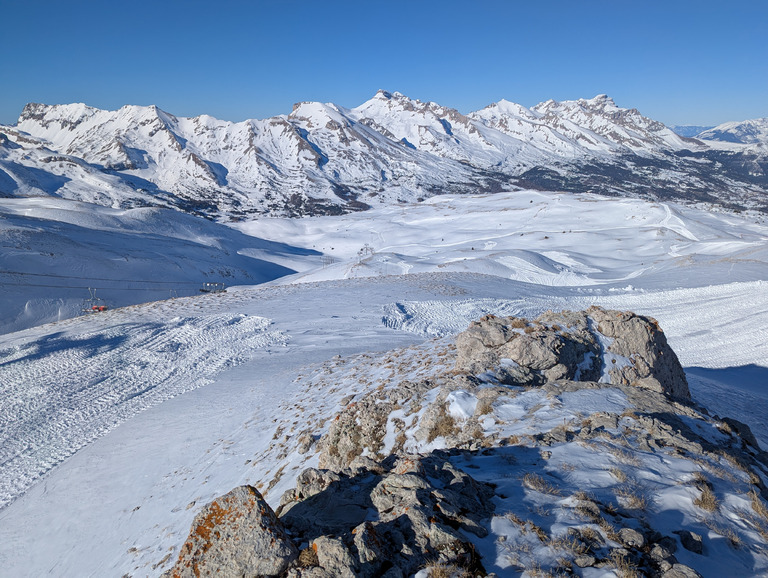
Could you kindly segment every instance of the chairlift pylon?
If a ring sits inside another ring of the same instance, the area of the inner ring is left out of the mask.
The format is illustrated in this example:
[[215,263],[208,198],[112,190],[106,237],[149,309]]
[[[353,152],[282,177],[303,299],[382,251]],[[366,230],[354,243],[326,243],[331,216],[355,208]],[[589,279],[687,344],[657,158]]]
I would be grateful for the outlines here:
[[88,314],[103,312],[109,310],[104,300],[96,296],[96,289],[88,287],[89,294],[89,298],[84,300],[82,308],[82,313],[90,313]]

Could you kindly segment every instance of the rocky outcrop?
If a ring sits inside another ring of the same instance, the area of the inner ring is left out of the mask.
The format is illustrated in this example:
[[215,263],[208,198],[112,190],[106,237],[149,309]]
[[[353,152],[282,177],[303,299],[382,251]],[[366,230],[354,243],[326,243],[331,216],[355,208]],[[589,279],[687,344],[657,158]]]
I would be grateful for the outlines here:
[[164,575],[168,578],[194,577],[217,574],[224,576],[280,576],[298,555],[298,550],[286,533],[271,507],[264,500],[259,492],[251,486],[240,486],[210,503],[195,517],[189,536],[174,567]]
[[[297,451],[316,452],[319,467],[305,469],[296,479],[296,487],[284,493],[274,516],[253,488],[239,488],[210,505],[198,515],[172,575],[249,574],[301,578],[456,575],[478,577],[538,567],[552,575],[593,572],[666,577],[695,577],[725,547],[749,569],[752,554],[768,544],[767,457],[746,424],[713,416],[691,401],[682,368],[654,319],[594,307],[584,312],[548,312],[534,320],[486,316],[457,337],[456,349],[445,348],[443,370],[423,380],[392,379],[349,396],[318,442],[306,447],[297,435]],[[671,504],[678,504],[684,525],[672,523]]]
[[452,465],[441,451],[428,456],[393,456],[381,462],[358,458],[350,467],[337,472],[307,469],[298,477],[296,489],[286,492],[277,511],[286,527],[318,557],[310,559],[313,565],[321,567],[334,576],[410,576],[427,564],[450,564],[481,571],[481,567],[473,546],[466,536],[467,532],[484,538],[488,533],[484,523],[493,510],[493,487],[477,481]]
[[457,370],[476,374],[490,371],[501,384],[535,386],[562,379],[578,381],[595,381],[640,387],[663,393],[677,399],[691,399],[684,372],[675,354],[668,344],[656,320],[631,313],[592,307],[584,312],[548,312],[533,321],[513,317],[501,318],[490,315],[472,323],[468,329],[457,336]]

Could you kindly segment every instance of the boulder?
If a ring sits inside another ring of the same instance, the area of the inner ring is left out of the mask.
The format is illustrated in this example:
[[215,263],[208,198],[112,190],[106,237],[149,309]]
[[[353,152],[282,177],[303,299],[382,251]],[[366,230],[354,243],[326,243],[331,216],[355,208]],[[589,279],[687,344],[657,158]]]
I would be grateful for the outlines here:
[[169,578],[218,574],[224,576],[280,576],[298,556],[298,550],[287,535],[282,524],[258,491],[250,486],[240,486],[207,505],[195,517],[188,538],[182,548],[177,563],[164,575]]
[[500,318],[488,315],[473,323],[456,338],[457,352],[456,370],[471,374],[491,376],[499,383],[509,385],[540,386],[557,380],[598,381],[619,385],[630,385],[662,393],[674,399],[691,400],[684,371],[656,321],[630,312],[613,311],[594,306],[584,312],[565,311],[558,313],[549,311],[532,321],[515,317]]

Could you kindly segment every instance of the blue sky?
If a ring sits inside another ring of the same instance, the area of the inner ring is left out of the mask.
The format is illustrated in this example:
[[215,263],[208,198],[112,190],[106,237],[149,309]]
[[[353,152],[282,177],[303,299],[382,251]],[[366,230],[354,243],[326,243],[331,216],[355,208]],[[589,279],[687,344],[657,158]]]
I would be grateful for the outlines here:
[[79,102],[112,110],[125,104],[156,105],[178,116],[205,114],[234,121],[289,113],[295,101],[316,100],[354,107],[382,88],[470,112],[502,98],[528,106],[552,98],[561,101],[607,93],[621,106],[638,108],[643,114],[670,124],[710,124],[768,116],[768,2],[761,0],[635,0],[551,0],[531,3],[512,0],[357,0],[216,0],[133,0],[124,3],[107,0],[0,0],[2,51],[0,58],[0,123],[13,125],[26,102],[62,103]]

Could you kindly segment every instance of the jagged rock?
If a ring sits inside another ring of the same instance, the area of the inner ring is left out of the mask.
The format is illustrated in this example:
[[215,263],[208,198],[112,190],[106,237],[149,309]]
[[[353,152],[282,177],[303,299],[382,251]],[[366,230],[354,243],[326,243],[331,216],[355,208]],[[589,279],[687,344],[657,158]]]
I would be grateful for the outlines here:
[[475,374],[491,371],[500,383],[535,386],[561,379],[580,381],[607,381],[613,384],[630,385],[664,393],[673,398],[689,400],[690,396],[684,371],[655,320],[628,312],[612,311],[593,306],[585,312],[548,312],[533,321],[513,317],[501,318],[489,315],[471,323],[468,329],[457,336],[457,370]]
[[589,567],[593,566],[596,562],[596,557],[589,555],[582,555],[575,558],[573,562],[575,565],[581,568]]
[[731,430],[736,432],[744,442],[759,450],[761,449],[756,438],[747,424],[731,418],[726,417],[722,419],[731,429]]
[[312,567],[292,568],[285,574],[285,578],[334,578],[333,575],[321,567],[316,566]]
[[677,542],[673,537],[666,536],[658,540],[658,544],[655,544],[652,551],[655,551],[660,558],[667,558],[673,555],[677,550]]
[[189,536],[182,548],[177,563],[164,575],[170,578],[218,574],[232,576],[252,575],[263,576],[280,576],[298,556],[298,551],[272,510],[256,489],[250,486],[240,486],[210,503],[195,517]]
[[[430,380],[418,382],[402,381],[396,389],[375,391],[355,402],[349,403],[338,415],[331,425],[329,432],[320,439],[317,445],[320,452],[319,464],[321,468],[332,469],[339,469],[347,466],[362,454],[366,448],[374,457],[383,450],[383,438],[387,428],[388,417],[395,408],[405,405],[410,401],[419,399],[436,386]],[[395,450],[403,450],[400,444]],[[402,431],[402,423],[398,429]]]
[[355,578],[357,574],[357,565],[350,553],[348,549],[340,539],[324,536],[320,536],[313,541],[312,546],[317,555],[318,561],[318,565],[332,575],[341,578]]
[[570,324],[566,330],[553,321],[553,314],[548,317],[549,325],[541,318],[532,322],[519,318],[500,318],[488,315],[470,324],[469,328],[457,336],[457,369],[477,374],[492,370],[500,383],[523,385],[539,385],[559,379],[580,379],[597,381],[600,374],[600,345],[589,330],[586,316],[568,312],[561,320]]
[[285,493],[282,497],[280,505],[293,501],[308,498],[321,492],[327,488],[330,484],[340,480],[339,475],[334,472],[325,470],[319,470],[312,468],[308,468],[299,474],[296,481],[297,487],[290,491]]
[[611,353],[627,358],[631,358],[631,364],[625,367],[610,370],[611,382],[632,385],[662,392],[676,399],[691,399],[685,374],[674,351],[669,346],[663,332],[654,318],[640,316],[630,312],[609,311],[598,307],[590,307],[586,314],[597,324],[596,330],[614,341],[607,346]]
[[484,537],[488,533],[482,521],[491,514],[493,489],[452,466],[443,452],[437,452],[429,456],[405,456],[398,459],[390,458],[369,468],[366,464],[352,469],[344,469],[334,474],[316,470],[306,471],[300,476],[303,485],[308,480],[327,480],[337,476],[323,491],[297,499],[304,491],[288,491],[278,511],[282,522],[300,539],[310,541],[318,557],[318,565],[335,575],[379,576],[389,574],[411,575],[428,562],[455,564],[465,568],[479,565],[474,550],[461,531]]

